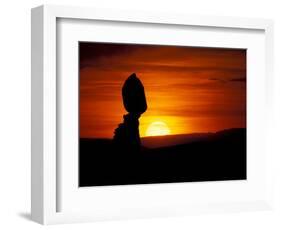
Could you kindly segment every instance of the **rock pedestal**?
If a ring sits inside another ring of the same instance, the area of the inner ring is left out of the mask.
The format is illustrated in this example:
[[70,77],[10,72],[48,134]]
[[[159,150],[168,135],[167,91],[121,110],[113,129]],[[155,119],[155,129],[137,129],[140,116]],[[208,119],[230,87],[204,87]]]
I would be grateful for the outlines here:
[[131,152],[132,151],[136,152],[140,150],[141,144],[139,132],[139,123],[138,119],[140,118],[141,114],[145,112],[147,108],[146,97],[145,98],[144,88],[141,82],[137,77],[135,73],[134,73],[128,77],[123,86],[122,91],[123,104],[128,113],[129,114],[123,115],[123,123],[119,124],[119,125],[115,130],[113,139],[115,144],[121,149],[127,152]]

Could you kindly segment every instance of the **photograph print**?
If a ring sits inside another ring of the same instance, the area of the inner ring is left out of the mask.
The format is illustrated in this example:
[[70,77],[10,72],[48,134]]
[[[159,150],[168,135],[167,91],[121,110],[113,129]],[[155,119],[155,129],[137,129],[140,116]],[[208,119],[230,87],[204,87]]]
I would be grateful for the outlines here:
[[247,180],[246,167],[246,60],[247,49],[157,45],[109,43],[85,42],[79,42],[79,186],[102,186],[190,182],[216,181],[227,180]]

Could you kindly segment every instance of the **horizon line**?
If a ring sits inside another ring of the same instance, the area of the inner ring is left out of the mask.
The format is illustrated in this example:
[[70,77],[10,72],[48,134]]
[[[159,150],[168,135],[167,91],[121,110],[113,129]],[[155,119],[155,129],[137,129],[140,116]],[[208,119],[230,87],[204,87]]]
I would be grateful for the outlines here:
[[[187,133],[171,134],[166,135],[144,136],[140,137],[141,139],[143,138],[160,137],[177,136],[189,135],[196,134],[213,134],[225,131],[239,129],[247,129],[247,127],[233,127],[235,128],[231,128],[223,129],[211,132],[212,131],[206,132],[197,132]],[[109,139],[109,140],[113,139],[113,135],[112,137],[80,137],[79,135],[79,139]]]

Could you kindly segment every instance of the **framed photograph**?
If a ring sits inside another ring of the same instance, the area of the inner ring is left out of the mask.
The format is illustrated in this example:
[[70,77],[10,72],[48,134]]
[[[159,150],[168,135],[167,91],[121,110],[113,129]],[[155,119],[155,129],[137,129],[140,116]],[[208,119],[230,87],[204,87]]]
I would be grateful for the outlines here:
[[104,10],[74,7],[54,6],[40,6],[32,10],[32,219],[43,224],[178,215],[214,212],[259,210],[270,209],[272,204],[271,153],[267,140],[270,136],[272,111],[273,57],[273,22],[266,19],[250,19],[242,18],[197,16]]

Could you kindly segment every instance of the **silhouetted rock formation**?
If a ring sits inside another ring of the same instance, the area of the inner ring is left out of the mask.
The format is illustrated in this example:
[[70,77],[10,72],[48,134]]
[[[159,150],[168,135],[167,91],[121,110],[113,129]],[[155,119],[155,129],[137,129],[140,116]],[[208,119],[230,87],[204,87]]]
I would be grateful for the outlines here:
[[135,73],[134,73],[128,77],[123,86],[122,91],[123,103],[126,110],[130,113],[136,114],[140,114],[140,115],[146,111],[147,107],[146,99],[144,91],[144,88],[141,82],[137,77]]
[[145,98],[144,88],[141,82],[137,77],[135,73],[134,73],[128,77],[123,86],[122,91],[123,103],[125,108],[129,113],[123,116],[123,123],[119,124],[118,128],[115,129],[114,135],[113,139],[118,148],[122,149],[125,152],[137,152],[140,150],[141,144],[139,132],[139,123],[138,119],[140,118],[141,114],[145,112],[147,108],[146,97]]

